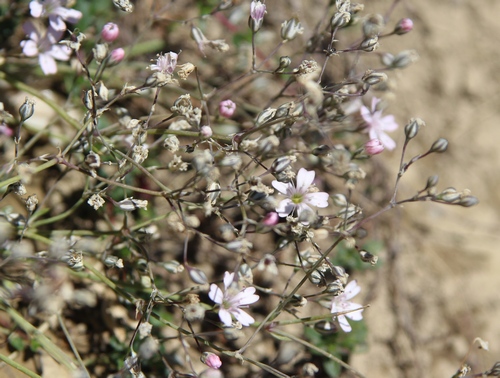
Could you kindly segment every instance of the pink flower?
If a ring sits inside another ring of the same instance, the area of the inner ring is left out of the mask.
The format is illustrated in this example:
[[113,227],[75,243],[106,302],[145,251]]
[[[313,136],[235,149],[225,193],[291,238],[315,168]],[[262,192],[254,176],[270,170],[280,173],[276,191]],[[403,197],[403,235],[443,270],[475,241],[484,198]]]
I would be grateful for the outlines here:
[[370,140],[364,144],[364,148],[366,153],[369,155],[375,155],[380,153],[384,151],[384,147],[380,140],[375,138]]
[[111,43],[112,42],[119,36],[119,26],[114,23],[108,23],[103,26],[101,33],[101,36],[105,42]]
[[24,31],[28,35],[29,40],[21,41],[20,45],[23,49],[24,54],[29,57],[33,57],[38,55],[40,66],[45,75],[53,74],[57,72],[56,60],[65,61],[69,60],[71,49],[66,46],[57,44],[63,33],[62,31],[57,31],[50,28],[46,31],[44,35],[30,22],[26,22],[23,26]]
[[218,355],[208,352],[204,352],[201,357],[201,361],[211,368],[214,369],[219,369],[222,365],[222,363]]
[[258,1],[253,0],[251,4],[250,13],[251,18],[257,23],[263,24],[262,23],[263,18],[266,11],[266,5]]
[[396,146],[395,141],[388,136],[384,131],[393,131],[397,129],[399,125],[395,122],[393,114],[383,117],[382,114],[382,110],[377,110],[377,104],[381,101],[373,96],[371,106],[371,110],[364,106],[362,106],[360,112],[367,125],[367,131],[369,134],[370,139],[379,139],[383,146],[389,150],[393,150]]
[[394,34],[400,35],[405,34],[409,32],[413,29],[413,21],[408,18],[404,18],[399,21],[394,30]]
[[8,127],[7,124],[3,123],[0,123],[0,135],[4,135],[10,137],[13,135],[13,130]]
[[288,197],[281,201],[276,211],[280,217],[286,217],[296,209],[299,217],[304,210],[313,211],[309,205],[315,206],[320,208],[324,208],[328,206],[328,201],[329,195],[325,192],[317,192],[312,186],[315,176],[315,172],[301,168],[297,175],[295,187],[293,183],[283,183],[276,180],[272,181],[272,186],[282,194]]
[[66,26],[65,21],[73,24],[79,21],[82,16],[81,12],[77,10],[64,8],[63,4],[66,5],[66,1],[58,0],[34,0],[30,2],[30,7],[31,15],[36,18],[44,16],[48,16],[50,25],[51,28],[57,31],[66,31]]
[[363,310],[361,305],[349,301],[358,294],[362,290],[354,279],[346,285],[344,293],[341,294],[333,298],[332,302],[331,313],[334,314],[341,312],[351,311],[349,313],[340,315],[334,315],[338,320],[340,326],[344,332],[350,332],[352,329],[346,317],[352,320],[357,321],[362,320],[362,312]]
[[236,109],[236,104],[232,101],[230,99],[226,99],[228,100],[221,101],[219,105],[219,111],[220,115],[226,118],[230,118],[234,113]]
[[237,287],[237,283],[233,282],[234,278],[234,273],[225,272],[224,279],[224,293],[216,284],[211,284],[209,294],[211,300],[220,305],[219,313],[219,317],[223,324],[229,327],[232,325],[232,316],[244,326],[247,326],[254,323],[255,319],[240,309],[259,301],[259,296],[254,294],[256,290],[254,287],[245,288],[241,290]]
[[206,125],[205,125],[200,128],[200,133],[203,138],[210,138],[213,134],[212,128],[210,126]]
[[170,52],[165,54],[159,54],[156,61],[156,64],[151,64],[150,67],[151,70],[155,70],[163,73],[172,74],[177,64],[178,54],[173,52]]
[[125,52],[123,48],[119,48],[112,50],[110,54],[110,63],[115,64],[117,64],[122,61],[125,55]]

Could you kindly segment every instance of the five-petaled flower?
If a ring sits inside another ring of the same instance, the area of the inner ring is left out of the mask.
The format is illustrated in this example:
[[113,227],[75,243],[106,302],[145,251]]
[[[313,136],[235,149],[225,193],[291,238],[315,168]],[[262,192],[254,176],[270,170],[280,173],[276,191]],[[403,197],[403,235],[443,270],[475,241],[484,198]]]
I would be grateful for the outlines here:
[[231,315],[244,326],[248,326],[255,321],[253,317],[249,315],[241,309],[259,300],[259,296],[255,294],[256,289],[253,287],[248,287],[241,290],[238,287],[236,282],[234,282],[234,273],[225,272],[223,281],[224,283],[224,293],[216,284],[211,284],[209,294],[210,299],[219,305],[220,305],[219,313],[219,317],[222,322],[225,325],[229,327],[232,325],[232,319]]
[[50,28],[51,28],[57,31],[66,31],[66,26],[65,21],[73,24],[79,21],[82,16],[81,12],[77,10],[65,8],[63,2],[65,6],[66,1],[56,0],[34,0],[30,2],[30,11],[32,16],[36,18],[47,16],[49,19]]
[[33,57],[38,55],[40,66],[45,75],[53,74],[57,72],[56,60],[65,61],[69,60],[71,49],[67,46],[58,44],[63,32],[49,28],[43,33],[34,26],[34,24],[28,21],[23,26],[24,31],[28,35],[29,39],[20,42],[24,54],[29,57]]
[[313,211],[309,205],[321,208],[327,207],[329,195],[325,192],[318,192],[313,190],[317,189],[312,185],[315,177],[315,172],[301,168],[298,172],[296,179],[296,186],[291,183],[286,184],[275,180],[272,183],[273,187],[278,190],[281,194],[285,195],[287,198],[281,201],[276,211],[280,217],[286,217],[295,210],[296,210],[299,217],[303,211]]
[[348,313],[340,315],[334,315],[338,320],[340,326],[344,332],[350,332],[352,329],[347,319],[348,318],[355,321],[358,321],[362,319],[362,313],[363,309],[361,305],[356,303],[350,302],[350,300],[354,297],[362,290],[355,280],[353,280],[346,285],[344,293],[341,294],[333,298],[332,302],[331,311],[332,314],[336,314],[340,312],[344,312],[349,311]]
[[396,142],[385,133],[387,131],[393,131],[398,128],[398,124],[396,123],[393,115],[382,116],[382,110],[377,110],[377,105],[381,100],[374,97],[372,97],[371,109],[364,106],[361,107],[360,113],[367,125],[367,131],[369,134],[370,139],[379,139],[386,149],[393,150],[396,146]]

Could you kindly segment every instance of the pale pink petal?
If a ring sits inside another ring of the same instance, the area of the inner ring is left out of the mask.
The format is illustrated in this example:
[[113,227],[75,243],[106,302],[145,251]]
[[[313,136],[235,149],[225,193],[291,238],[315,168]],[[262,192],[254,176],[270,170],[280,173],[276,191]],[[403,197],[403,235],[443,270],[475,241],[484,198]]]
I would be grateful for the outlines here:
[[254,318],[245,312],[240,309],[235,309],[237,310],[233,311],[233,314],[238,321],[244,326],[249,326],[249,325],[254,323],[255,322]]
[[378,134],[378,138],[384,146],[386,148],[389,150],[393,150],[396,148],[396,144],[394,140],[386,134],[381,132]]
[[211,284],[209,294],[208,294],[210,299],[216,303],[218,304],[222,304],[223,302],[223,293],[217,285],[213,284]]
[[347,319],[344,315],[341,315],[337,317],[340,326],[345,333],[350,332],[352,329]]
[[394,131],[398,128],[398,124],[395,122],[395,118],[393,115],[389,115],[384,117],[380,120],[381,125],[380,129],[387,131]]
[[[349,303],[344,310],[345,311],[353,311],[346,314],[344,315],[351,319],[355,321],[357,321],[362,320],[363,316],[362,317],[362,312],[363,310],[359,304],[351,303]],[[356,310],[359,309],[358,311],[354,311],[352,310]]]
[[66,61],[69,60],[71,52],[71,48],[70,50],[69,47],[60,45],[62,46],[53,46],[51,50],[48,53],[53,57],[58,60],[62,61]]
[[38,51],[39,53],[36,43],[32,40],[24,40],[26,41],[22,41],[21,44],[20,44],[23,49],[23,52],[26,56],[31,57],[38,55]]
[[56,14],[51,14],[49,17],[49,23],[51,28],[57,31],[65,31],[67,27],[64,21],[61,17]]
[[281,201],[279,205],[276,209],[276,211],[280,217],[286,217],[292,212],[295,207],[294,203],[289,199],[285,199]]
[[231,326],[232,324],[232,320],[230,312],[226,310],[221,308],[219,311],[219,317],[222,323],[226,325],[227,326]]
[[281,193],[285,195],[287,194],[287,192],[289,185],[278,181],[277,180],[273,180],[272,182],[272,186]]
[[306,192],[313,182],[315,177],[315,172],[313,171],[307,171],[306,169],[302,168],[298,171],[296,182],[297,181],[296,187],[298,192],[304,193]]
[[30,8],[30,12],[33,17],[37,18],[41,16],[43,11],[43,5],[40,3],[36,1],[31,1],[29,6]]
[[248,305],[256,302],[259,300],[259,296],[254,294],[256,290],[254,287],[248,287],[250,288],[246,288],[237,295],[237,297],[241,295],[243,296],[239,301],[239,305]]
[[230,286],[234,279],[234,273],[230,273],[226,271],[224,275],[224,279],[223,280],[225,289],[228,290],[226,289]]
[[360,293],[361,289],[362,288],[358,285],[356,280],[351,280],[345,287],[344,296],[347,300],[351,299],[355,296]]
[[74,9],[70,9],[62,7],[59,7],[54,10],[54,13],[58,15],[63,19],[72,24],[76,23],[77,22],[81,19],[82,15],[83,14],[79,11]]
[[324,208],[328,206],[328,201],[329,197],[328,193],[324,192],[318,192],[314,193],[307,193],[305,196],[305,202],[312,205],[320,208]]
[[54,74],[57,72],[57,67],[56,62],[54,58],[48,54],[44,53],[46,54],[40,54],[39,57],[39,63],[41,68],[45,75]]
[[377,105],[381,100],[375,97],[373,97],[371,103],[371,107],[372,113],[375,113],[377,110]]
[[366,123],[370,124],[371,123],[373,118],[372,115],[372,114],[368,108],[364,106],[362,106],[360,112],[361,116],[362,116]]

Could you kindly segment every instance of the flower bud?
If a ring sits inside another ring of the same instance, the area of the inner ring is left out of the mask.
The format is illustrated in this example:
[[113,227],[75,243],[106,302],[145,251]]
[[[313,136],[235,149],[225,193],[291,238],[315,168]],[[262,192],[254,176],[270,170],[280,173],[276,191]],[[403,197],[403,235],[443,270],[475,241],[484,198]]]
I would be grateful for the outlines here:
[[363,82],[370,85],[375,85],[386,81],[388,78],[387,74],[380,72],[376,72],[369,70],[368,71],[367,70],[362,78]]
[[108,46],[105,44],[96,44],[96,46],[92,49],[94,57],[97,63],[100,64],[106,57],[108,53]]
[[376,36],[378,36],[381,32],[384,26],[385,25],[383,16],[379,14],[374,14],[367,18],[363,24],[362,28],[365,38],[370,38]]
[[101,34],[102,39],[106,42],[110,43],[114,41],[119,35],[119,26],[114,23],[106,23],[102,29]]
[[346,196],[342,194],[336,194],[332,196],[332,199],[335,206],[340,207],[345,207],[349,204],[348,203]]
[[124,267],[123,262],[124,261],[116,256],[110,255],[109,256],[108,255],[104,261],[104,264],[109,268],[113,268],[115,267],[120,268],[120,269]]
[[401,35],[405,34],[409,32],[413,29],[413,22],[411,19],[407,18],[403,18],[397,23],[393,32],[394,34]]
[[279,62],[279,66],[276,70],[276,71],[274,72],[279,73],[283,72],[286,68],[290,66],[291,62],[291,61],[290,57],[286,56],[281,56]]
[[326,281],[325,278],[321,272],[317,270],[313,270],[309,276],[309,278],[310,282],[318,286],[324,286],[326,285]]
[[289,20],[283,22],[281,26],[281,36],[284,41],[289,41],[294,39],[298,34],[302,34],[304,30],[302,26],[297,17],[294,17]]
[[340,280],[335,280],[327,285],[327,287],[325,290],[326,293],[329,293],[335,295],[333,296],[337,296],[343,293],[344,291],[344,287],[341,282]]
[[442,153],[446,151],[448,147],[448,141],[444,138],[440,138],[434,142],[429,151],[431,153]]
[[31,118],[34,113],[34,108],[35,102],[27,97],[26,97],[24,102],[19,109],[19,113],[21,117],[21,122],[25,122],[27,119]]
[[271,173],[280,173],[284,171],[290,166],[291,162],[290,158],[287,156],[283,156],[276,159],[275,160],[272,164],[270,169]]
[[425,122],[419,118],[411,118],[409,122],[405,127],[404,132],[405,130],[405,135],[407,140],[413,139],[418,133],[419,130],[421,126],[425,126]]
[[469,196],[471,195],[462,197],[458,203],[460,206],[467,207],[471,207],[476,205],[480,202],[479,201],[476,196]]
[[184,271],[184,266],[180,263],[178,261],[172,260],[164,263],[163,262],[163,266],[167,271],[168,272],[174,274],[180,273]]
[[367,154],[372,156],[380,153],[384,151],[384,146],[379,139],[375,138],[374,138],[365,143],[364,146],[365,151]]
[[395,68],[404,68],[411,64],[412,63],[418,60],[419,57],[417,52],[414,50],[404,50],[395,56],[392,61],[391,66]]
[[351,18],[351,14],[349,12],[341,11],[340,11],[335,13],[330,22],[331,28],[333,30],[340,28],[346,25],[350,22]]
[[330,335],[337,332],[338,331],[338,327],[333,323],[332,322],[323,320],[318,322],[314,324],[314,329],[319,333],[325,335]]
[[378,36],[373,36],[362,41],[362,42],[359,47],[360,50],[368,52],[372,52],[377,49],[379,45],[378,42]]
[[361,260],[364,262],[369,262],[372,266],[376,265],[376,264],[378,260],[378,256],[376,256],[364,250],[360,250],[359,252]]
[[118,48],[113,50],[112,50],[110,54],[109,64],[114,65],[115,65],[121,62],[123,59],[125,55],[125,50],[122,48]]
[[274,118],[274,117],[276,113],[276,109],[272,108],[267,108],[260,112],[255,121],[256,126],[259,126],[265,123]]
[[148,200],[140,200],[132,198],[128,198],[121,201],[117,203],[121,210],[131,212],[129,211],[133,211],[137,209],[146,209],[148,204]]
[[200,128],[200,135],[204,138],[210,138],[213,134],[212,128],[210,126],[206,125],[205,125]]
[[427,180],[426,186],[424,190],[428,190],[437,186],[439,180],[439,176],[437,175],[432,175],[434,176],[430,176]]
[[205,308],[201,305],[197,303],[193,303],[188,305],[184,308],[184,317],[187,321],[191,322],[200,321],[204,319],[205,313],[206,312]]
[[199,269],[187,266],[188,273],[192,281],[197,284],[202,285],[206,284],[208,283],[208,279],[205,273]]
[[256,32],[261,28],[263,21],[264,14],[266,13],[266,5],[258,1],[253,0],[250,7],[250,14],[249,25],[254,33],[255,32]]
[[134,7],[130,0],[113,0],[114,5],[123,11],[129,13],[133,12]]
[[222,363],[220,359],[216,354],[208,352],[204,352],[201,357],[201,361],[205,364],[211,368],[215,369],[219,369],[222,365]]
[[219,113],[222,117],[229,118],[233,115],[236,109],[236,105],[234,102],[229,99],[226,99],[228,100],[221,101],[219,105]]
[[323,156],[329,153],[330,151],[330,147],[326,145],[321,145],[313,149],[312,154],[316,156]]
[[101,164],[100,157],[99,155],[92,151],[85,157],[85,162],[90,168],[95,169],[99,168]]
[[268,212],[264,217],[262,221],[262,224],[269,227],[275,226],[279,221],[279,215],[275,212]]

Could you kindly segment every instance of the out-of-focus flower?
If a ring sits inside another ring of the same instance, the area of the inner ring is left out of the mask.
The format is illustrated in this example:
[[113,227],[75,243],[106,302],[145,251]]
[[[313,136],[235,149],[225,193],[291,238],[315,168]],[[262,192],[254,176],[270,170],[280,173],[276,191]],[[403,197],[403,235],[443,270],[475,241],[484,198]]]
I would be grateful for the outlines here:
[[222,363],[218,355],[208,352],[204,352],[201,357],[201,361],[205,364],[211,368],[215,369],[219,369],[222,365]]
[[212,128],[210,126],[206,125],[205,125],[200,128],[200,133],[203,138],[210,138],[213,134]]
[[21,41],[20,45],[23,49],[24,54],[29,57],[33,57],[38,55],[40,66],[45,75],[53,74],[57,72],[56,60],[65,61],[69,60],[71,49],[66,46],[57,44],[63,33],[62,31],[57,31],[50,28],[42,34],[31,22],[27,22],[22,26],[29,39]]
[[30,2],[30,7],[31,15],[36,18],[43,17],[48,17],[51,28],[57,31],[66,31],[66,21],[73,24],[79,21],[82,16],[81,12],[77,10],[65,8],[64,6],[67,2],[63,0],[34,0]]
[[178,54],[173,52],[170,52],[165,54],[159,54],[157,57],[156,63],[149,66],[151,70],[162,72],[160,73],[172,74],[177,64]]
[[258,1],[253,0],[251,4],[250,10],[250,14],[251,20],[254,22],[251,22],[251,26],[254,32],[257,32],[260,28],[262,26],[264,15],[266,12],[266,5]]
[[404,18],[399,21],[394,30],[394,34],[400,35],[405,34],[409,32],[413,29],[413,21],[408,18]]
[[101,36],[104,41],[110,43],[114,41],[119,35],[119,26],[114,23],[108,23],[103,26],[101,33]]
[[369,134],[370,139],[379,139],[382,144],[389,150],[393,150],[396,146],[396,142],[385,133],[387,131],[394,131],[398,128],[398,124],[396,123],[393,115],[382,116],[382,110],[377,110],[377,104],[381,101],[373,96],[370,110],[367,106],[362,106],[360,112],[364,120],[367,124],[367,131]]
[[119,48],[112,50],[110,54],[110,63],[113,64],[117,64],[122,61],[125,55],[125,52],[123,48]]
[[361,304],[354,303],[349,301],[354,297],[362,290],[355,280],[353,280],[346,285],[344,293],[337,296],[333,297],[331,309],[331,313],[335,314],[340,312],[353,311],[346,314],[340,315],[336,315],[341,328],[345,332],[350,332],[352,329],[347,319],[348,318],[355,321],[358,321],[362,319],[362,312],[363,310]]
[[230,118],[234,113],[236,109],[236,105],[232,100],[228,99],[227,100],[221,101],[219,105],[219,111],[220,115],[226,118]]
[[10,137],[13,135],[13,131],[4,123],[0,123],[0,135],[4,135]]
[[270,227],[276,225],[279,221],[279,215],[275,212],[268,212],[264,217],[262,221],[263,224]]
[[364,148],[366,153],[369,155],[375,155],[380,153],[384,151],[384,147],[380,140],[375,138],[370,140],[364,144]]
[[315,172],[301,168],[297,174],[296,185],[292,183],[283,183],[276,180],[272,181],[272,186],[288,198],[282,200],[276,210],[280,217],[286,217],[296,209],[299,217],[303,211],[313,211],[309,205],[315,206],[320,208],[324,208],[328,206],[328,193],[315,191],[316,187],[312,186],[315,176]]
[[259,300],[259,296],[255,294],[256,289],[253,287],[248,287],[241,290],[237,287],[237,283],[234,282],[234,273],[225,272],[224,277],[224,293],[216,284],[211,284],[209,294],[211,300],[220,305],[219,314],[220,320],[228,327],[232,325],[232,319],[231,315],[244,326],[248,326],[256,321],[249,315],[241,309]]

